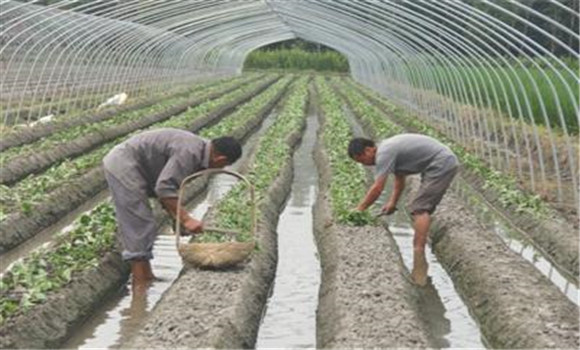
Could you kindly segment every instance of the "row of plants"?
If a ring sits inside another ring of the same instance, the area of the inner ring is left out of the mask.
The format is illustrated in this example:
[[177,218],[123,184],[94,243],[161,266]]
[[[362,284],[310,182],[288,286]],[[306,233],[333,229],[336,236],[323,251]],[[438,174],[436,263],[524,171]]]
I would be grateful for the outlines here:
[[[46,248],[42,247],[32,253],[25,259],[17,262],[3,275],[0,281],[0,325],[17,312],[27,310],[32,306],[46,300],[48,293],[58,290],[67,284],[74,276],[89,268],[96,267],[104,254],[113,250],[115,243],[114,235],[117,229],[113,205],[106,201],[99,205],[89,213],[82,215],[73,222],[71,230],[58,232],[56,242],[52,247]],[[254,107],[243,107],[239,109],[250,115],[270,101],[260,95],[244,105],[254,105]],[[288,84],[290,78],[284,78],[262,94],[267,93],[271,98],[276,95],[273,91],[278,92]],[[179,122],[167,126],[186,128],[189,123],[182,117]],[[219,123],[231,124],[227,118],[215,125],[214,130],[220,130]],[[289,128],[283,130],[286,134],[296,125],[292,124]],[[282,139],[283,133],[277,133],[277,137]],[[246,115],[238,115],[239,118],[246,119]]]
[[[71,124],[78,124],[83,123],[87,116],[89,116],[101,113],[106,113],[112,116],[115,111],[120,110],[134,109],[133,106],[139,108],[158,103],[165,99],[191,95],[215,85],[219,85],[229,81],[236,80],[239,82],[251,79],[252,75],[249,74],[233,78],[231,77],[208,81],[203,81],[198,84],[185,86],[179,85],[172,89],[158,93],[153,98],[149,95],[145,96],[138,95],[134,97],[129,95],[127,103],[122,106],[106,106],[98,110],[91,109],[87,106],[81,106],[61,112],[57,111],[52,112],[55,116],[50,122],[51,127],[60,130],[59,125],[67,126]],[[32,130],[39,126],[45,126],[45,124],[38,124],[34,126],[8,128],[4,133],[4,137],[13,137],[24,131]],[[51,111],[42,112],[50,107],[36,104],[32,106],[24,107],[29,109],[25,113],[38,113],[38,118],[51,113]],[[6,108],[0,104],[0,119],[4,118]],[[83,99],[74,98],[71,103],[79,104]],[[65,106],[71,104],[64,100],[57,103]],[[111,97],[110,94],[101,98],[103,101]],[[95,96],[89,96],[85,99],[95,100]],[[258,75],[253,75],[254,79]],[[57,102],[50,102],[54,104]]]
[[[463,166],[473,171],[485,180],[484,187],[494,190],[499,195],[499,200],[504,207],[513,209],[517,212],[526,212],[536,217],[541,218],[545,216],[547,207],[539,195],[528,194],[519,188],[515,179],[490,167],[482,160],[431,126],[422,121],[416,116],[411,115],[383,98],[376,93],[364,87],[359,86],[350,81],[347,83],[339,83],[346,96],[352,99],[358,99],[360,103],[366,104],[380,112],[378,108],[368,101],[368,95],[381,103],[383,119],[391,118],[408,129],[436,138],[451,148],[460,160]],[[386,121],[380,121],[379,117],[370,124],[377,128]],[[391,133],[377,133],[377,137],[389,137]],[[364,96],[356,91],[363,91]]]
[[[282,167],[288,159],[292,157],[293,151],[287,140],[287,136],[293,132],[304,128],[306,121],[306,116],[305,112],[308,94],[307,86],[309,78],[305,76],[297,80],[275,121],[268,129],[260,139],[255,152],[246,177],[254,185],[256,201],[258,207],[266,195],[269,187],[278,175]],[[232,188],[222,200],[216,205],[214,220],[222,228],[240,230],[240,234],[235,237],[237,241],[247,241],[252,239],[251,232],[252,219],[251,214],[251,205],[246,183],[240,182]],[[228,236],[222,234],[209,232],[195,237],[196,242],[219,242],[227,240]]]
[[338,87],[343,97],[347,102],[349,106],[358,118],[365,124],[372,125],[372,129],[377,137],[386,138],[404,132],[403,128],[395,124],[385,117],[383,112],[373,105],[369,103],[365,97],[355,90],[344,91],[344,87],[341,83],[342,79],[335,77],[331,79],[332,85]]
[[56,290],[69,283],[75,274],[97,266],[102,256],[107,252],[111,251],[115,243],[114,234],[117,228],[113,206],[108,203],[102,203],[89,213],[83,214],[73,224],[73,229],[69,231],[63,231],[58,234],[54,248],[49,249],[43,248],[34,251],[25,260],[15,263],[2,277],[0,281],[0,325],[4,323],[9,317],[19,311],[26,311],[32,306],[44,301],[50,291]]
[[290,49],[266,50],[258,50],[249,54],[244,63],[244,69],[274,69],[297,70],[333,71],[345,73],[349,71],[349,65],[346,57],[335,51],[328,50],[319,52],[310,52],[295,48]]
[[200,135],[206,138],[211,139],[223,135],[230,135],[234,129],[235,130],[247,124],[249,120],[256,116],[260,109],[270,101],[289,83],[295,78],[291,75],[287,75],[282,78],[269,89],[254,98],[251,103],[245,104],[240,107],[224,121],[205,129],[200,132]]
[[137,120],[146,115],[150,115],[163,112],[177,105],[185,103],[193,97],[204,98],[212,94],[232,87],[240,83],[237,78],[215,85],[194,89],[191,95],[183,95],[165,100],[162,102],[146,108],[118,114],[113,117],[98,123],[84,124],[52,134],[36,142],[12,148],[0,153],[0,164],[3,164],[21,156],[25,156],[41,150],[45,150],[71,141],[77,138],[91,133],[98,132],[119,124],[133,120]]
[[[119,138],[73,160],[67,160],[50,168],[41,174],[33,174],[13,186],[0,185],[0,223],[10,214],[19,210],[26,214],[31,212],[36,204],[43,202],[52,191],[60,187],[65,186],[67,182],[73,181],[97,166],[101,164],[103,157],[117,144],[141,131],[138,130],[130,134]],[[178,128],[187,128],[195,120],[218,108],[231,102],[252,91],[263,82],[257,81],[244,86],[217,99],[203,103],[163,122],[156,124],[146,129],[169,127]],[[279,91],[282,85],[276,84],[265,91],[272,89]]]
[[370,211],[358,212],[353,210],[365,195],[367,190],[367,178],[365,169],[349,158],[347,152],[349,141],[354,137],[342,107],[342,103],[337,95],[322,77],[317,77],[315,81],[318,93],[319,104],[321,112],[324,116],[321,139],[328,158],[329,166],[331,170],[331,179],[328,179],[329,185],[330,200],[333,216],[339,223],[344,224],[358,226],[373,224],[375,221]]

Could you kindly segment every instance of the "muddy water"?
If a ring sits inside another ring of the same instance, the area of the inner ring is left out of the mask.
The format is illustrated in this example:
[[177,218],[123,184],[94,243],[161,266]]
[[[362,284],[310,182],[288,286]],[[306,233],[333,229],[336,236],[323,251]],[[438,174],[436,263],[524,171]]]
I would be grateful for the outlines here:
[[[148,315],[164,293],[172,284],[178,276],[182,268],[182,262],[175,248],[175,238],[172,230],[168,225],[164,225],[161,233],[155,242],[153,253],[155,258],[151,261],[153,271],[158,279],[146,290],[142,292],[133,292],[130,283],[120,289],[118,293],[110,297],[109,301],[100,310],[84,323],[74,336],[65,343],[61,348],[116,348],[125,343],[135,335],[144,323]],[[210,179],[207,192],[205,197],[191,203],[188,207],[192,216],[199,219],[203,218],[208,209],[221,198],[237,181],[230,175],[217,175]],[[277,112],[273,111],[264,121],[258,130],[245,142],[243,157],[229,168],[236,171],[247,161],[261,135],[265,132],[275,119]]]
[[541,251],[535,248],[525,236],[512,227],[496,213],[485,204],[485,200],[466,183],[458,179],[454,181],[453,188],[469,206],[471,210],[478,218],[481,224],[498,234],[510,249],[520,255],[529,262],[544,275],[555,285],[573,302],[578,305],[580,302],[580,290],[573,280],[567,276],[567,273],[558,269],[554,264],[544,257]]
[[[455,289],[452,281],[429,248],[427,248],[426,253],[429,269],[430,281],[426,287],[420,289],[421,299],[419,303],[420,310],[423,321],[429,331],[431,344],[438,348],[485,348],[478,326],[469,313],[467,308]],[[388,217],[390,231],[397,244],[406,267],[411,271],[413,263],[413,238],[414,232],[411,226],[410,218],[401,211]],[[344,104],[343,110],[347,116],[347,120],[355,137],[367,136],[363,129],[350,109]],[[385,203],[388,199],[387,195],[391,191],[385,191],[376,203]],[[405,203],[402,197],[398,203]],[[391,179],[388,186],[392,183]]]
[[[427,247],[426,255],[429,266],[430,283],[425,287],[420,289],[421,300],[420,307],[423,319],[430,331],[433,344],[440,348],[485,348],[484,344],[481,339],[481,335],[478,326],[469,313],[467,308],[455,290],[453,283],[443,268],[437,261],[435,255]],[[401,252],[406,267],[411,271],[413,263],[413,238],[414,232],[412,228],[405,220],[409,221],[400,214],[388,218],[390,222],[389,228]]]
[[181,269],[181,263],[180,258],[175,249],[175,240],[170,227],[166,226],[156,241],[154,247],[154,254],[155,258],[152,262],[154,273],[158,279],[145,291],[138,293],[133,293],[131,283],[125,286],[104,305],[102,309],[83,324],[82,328],[73,335],[62,348],[117,348],[126,340],[135,334],[140,328],[141,324],[161,297],[163,292],[170,286],[177,277]]
[[308,117],[306,131],[301,144],[294,155],[294,176],[290,198],[280,217],[277,230],[278,234],[278,262],[274,285],[258,335],[256,348],[316,348],[316,311],[318,300],[318,290],[320,282],[320,266],[313,234],[312,207],[316,198],[318,181],[316,168],[312,155],[318,124],[316,115],[312,113]]

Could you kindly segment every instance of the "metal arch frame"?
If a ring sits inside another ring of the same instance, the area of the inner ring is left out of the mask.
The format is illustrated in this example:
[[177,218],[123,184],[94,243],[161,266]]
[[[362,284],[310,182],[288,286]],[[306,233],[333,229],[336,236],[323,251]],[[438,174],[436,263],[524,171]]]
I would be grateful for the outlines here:
[[[540,161],[542,161],[542,158],[540,156]],[[532,120],[532,122],[533,122],[533,121]]]
[[[88,7],[89,8],[97,6],[99,6],[102,4],[108,2],[106,1],[104,2],[100,1],[99,2],[91,4]],[[65,1],[55,4],[55,6],[60,5],[66,4],[70,4],[70,1]],[[63,15],[62,13],[58,13],[53,16],[53,17],[57,17]],[[102,35],[102,33],[98,33],[97,31],[96,35]],[[21,46],[25,44],[27,42],[25,41]],[[47,11],[43,11],[43,12],[47,12],[50,10],[45,10]],[[125,22],[127,23],[131,25],[130,22]],[[69,72],[67,75],[70,75],[70,69]],[[102,19],[97,19],[100,21],[102,21]],[[52,17],[48,18],[51,19]],[[125,25],[126,27],[126,24],[122,24]],[[63,34],[66,35],[67,33]],[[86,9],[87,6],[85,6]],[[77,15],[80,16],[80,14]],[[113,28],[115,28],[114,25]],[[81,38],[82,40],[82,35]],[[61,74],[62,76],[62,71]]]
[[[445,134],[464,145],[476,138],[474,153],[496,168],[509,171],[514,159],[519,177],[529,176],[534,189],[536,176],[546,179],[548,172],[554,171],[560,201],[565,187],[562,171],[572,174],[572,189],[577,199],[578,169],[560,98],[578,111],[578,102],[573,90],[580,84],[580,77],[548,50],[515,28],[466,3],[458,1],[372,1],[314,0],[294,1],[249,0],[243,1],[209,0],[126,1],[102,0],[80,5],[74,0],[62,0],[48,7],[5,0],[0,0],[0,5],[11,3],[10,9],[0,16],[8,19],[0,27],[0,35],[12,35],[0,48],[0,53],[11,52],[5,71],[0,74],[0,92],[10,88],[9,100],[21,98],[19,106],[23,105],[32,86],[32,100],[39,99],[41,107],[50,98],[51,104],[64,102],[65,91],[49,92],[55,85],[72,83],[88,87],[86,91],[78,89],[69,104],[88,97],[97,100],[99,93],[112,93],[129,88],[139,94],[155,94],[173,85],[190,82],[202,71],[209,76],[238,74],[249,52],[265,44],[296,37],[323,43],[347,56],[354,79],[394,100],[404,107],[421,113],[431,122],[442,122]],[[524,4],[512,1],[501,4],[485,0],[482,4],[532,28],[567,52],[579,57],[565,41],[579,40],[579,36],[549,17]],[[529,61],[556,103],[555,110],[563,135],[559,137],[551,126],[539,87],[531,77],[531,69],[524,66],[521,59],[534,59]],[[539,116],[546,124],[547,136],[540,139],[538,126],[532,116],[531,99],[539,99]],[[464,119],[460,111],[464,102],[474,106],[474,114]],[[544,24],[571,38],[561,40],[543,28]],[[510,137],[516,140],[515,156],[506,152]],[[502,113],[499,97],[506,99],[517,96]],[[577,16],[573,10],[553,0],[549,4]],[[58,9],[75,5],[76,12],[68,11],[55,15]],[[488,118],[489,109],[496,109],[498,117]],[[557,157],[567,155],[566,169]],[[529,170],[524,168],[523,153],[527,155]],[[497,82],[483,87],[480,82],[488,80]],[[32,23],[15,35],[14,29]],[[65,39],[69,46],[62,49],[60,39]],[[94,11],[101,4],[115,5]],[[91,25],[90,29],[79,26],[84,22]],[[543,144],[552,149],[544,154]],[[531,82],[531,87],[524,87],[524,80]],[[559,95],[555,84],[565,92]],[[534,169],[536,156],[540,169]],[[526,12],[525,18],[514,11]],[[41,76],[31,78],[37,70]],[[530,17],[542,23],[531,22]],[[502,119],[504,113],[511,119]]]
[[[466,50],[468,53],[472,54],[471,58],[486,66],[490,66],[489,62],[484,59],[479,60],[478,56],[483,56],[487,58],[492,58],[484,51],[479,49],[478,45],[474,45],[473,47],[465,45],[460,45],[462,49]],[[519,160],[520,158],[518,149],[516,145],[516,161],[519,169],[521,173],[521,166]],[[479,43],[484,46],[488,46],[487,48],[493,52],[495,50],[484,43]],[[500,118],[500,127],[505,134],[505,129]],[[398,16],[405,16],[405,14],[396,11],[390,10],[396,12]],[[461,65],[461,61],[454,60],[455,64]],[[419,15],[417,16],[419,17],[427,22],[429,21],[429,19],[421,18],[423,16]],[[504,94],[505,96],[505,87],[501,84]],[[496,95],[497,93],[493,87],[493,94]],[[481,103],[480,101],[481,107],[488,107]],[[440,20],[445,21],[445,18],[439,18]],[[486,120],[485,117],[483,117],[484,124]],[[494,132],[497,132],[495,127],[494,123]],[[445,34],[446,37],[452,34]],[[495,71],[494,73],[497,78],[497,74]],[[501,66],[497,67],[503,70]],[[457,135],[455,137],[461,140]],[[440,63],[445,65],[445,62]],[[491,62],[495,62],[492,59]],[[485,137],[489,140],[489,137]],[[509,163],[509,160],[506,161]],[[528,154],[530,157],[532,156]],[[487,96],[487,90],[486,93]]]
[[[420,37],[415,37],[415,40],[420,40]],[[466,134],[468,133],[464,131],[461,133]],[[411,49],[410,51],[415,51],[415,49]],[[449,84],[453,87],[455,85],[451,84]],[[310,9],[311,11],[313,10],[311,9]],[[453,93],[456,94],[456,92]],[[326,12],[325,10],[324,12]],[[374,73],[373,75],[375,75]]]
[[[558,198],[561,199],[562,191],[561,176],[559,167],[557,151],[555,147],[554,134],[547,120],[548,118],[544,103],[543,102],[542,95],[539,91],[539,89],[527,68],[516,58],[517,63],[523,69],[534,86],[533,87],[536,94],[542,110],[542,116],[546,121],[546,127],[548,130],[549,140],[551,145],[557,179],[558,189]],[[573,187],[573,191],[576,203],[578,203],[578,172],[575,161],[577,155],[574,155],[570,141],[570,136],[564,123],[561,109],[559,109],[559,117],[562,123],[563,135],[566,141],[567,151],[569,159],[569,167],[572,177]],[[530,60],[533,64],[548,82],[552,92],[558,102],[559,98],[551,80],[545,75],[545,71],[532,59],[532,57],[522,50],[522,55]],[[570,88],[550,62],[539,56],[557,75],[565,86],[569,94],[570,100],[573,104],[577,112],[578,107],[577,101]],[[484,13],[475,14],[480,17],[486,17],[482,20],[495,20]],[[531,120],[534,132],[534,136],[537,137],[537,126],[533,120]],[[505,45],[511,45],[504,37],[498,36],[499,39],[504,41]],[[504,33],[510,38],[513,36],[509,33]],[[526,95],[525,101],[529,104],[529,101]],[[526,46],[532,52],[536,51]],[[580,123],[580,119],[577,113],[577,118]],[[580,82],[580,79],[575,79]],[[521,81],[517,81],[521,84]]]

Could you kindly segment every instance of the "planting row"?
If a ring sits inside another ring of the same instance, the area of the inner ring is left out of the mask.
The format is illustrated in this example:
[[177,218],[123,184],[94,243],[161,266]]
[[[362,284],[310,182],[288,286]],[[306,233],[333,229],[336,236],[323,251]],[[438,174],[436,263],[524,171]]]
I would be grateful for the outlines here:
[[320,77],[316,82],[319,94],[321,123],[319,143],[315,150],[315,158],[319,169],[320,189],[314,211],[315,233],[322,265],[322,277],[317,314],[317,347],[431,347],[428,332],[419,316],[417,291],[404,276],[408,273],[403,265],[395,242],[376,224],[368,211],[354,215],[349,213],[364,196],[367,188],[367,176],[366,171],[346,156],[347,145],[353,134],[338,97]]
[[[11,188],[1,187],[3,201],[10,212],[0,224],[0,244],[1,250],[7,250],[32,236],[42,228],[52,224],[74,208],[106,188],[106,184],[102,170],[101,163],[102,159],[107,152],[125,138],[120,138],[94,151],[69,162],[64,163],[40,175],[30,177]],[[239,104],[249,99],[262,90],[262,86],[257,88],[251,84],[218,99],[204,103],[164,122],[156,124],[153,128],[170,127],[187,129],[195,132],[204,126],[210,125],[232,111]],[[270,94],[275,94],[283,89],[289,80],[286,78],[273,86]]]
[[[476,216],[466,210],[461,200],[448,192],[439,206],[435,216],[435,224],[431,231],[432,245],[437,258],[449,273],[455,286],[478,321],[487,343],[493,347],[507,348],[532,347],[578,347],[578,308],[538,271],[518,255],[507,248],[503,242],[495,233],[483,227],[477,220]],[[404,130],[390,122],[376,107],[354,92],[345,90],[346,98],[366,132],[373,138],[381,139]],[[418,177],[409,177],[407,187],[416,192],[420,184]],[[413,197],[407,191],[406,196],[408,200]]]
[[22,128],[16,128],[4,133],[1,141],[0,139],[0,151],[4,151],[7,149],[36,141],[41,138],[79,125],[93,123],[103,121],[112,117],[118,114],[146,108],[160,103],[169,98],[171,99],[179,97],[190,96],[213,86],[217,86],[229,82],[248,82],[261,77],[257,75],[244,75],[238,77],[206,82],[186,88],[182,87],[166,93],[162,93],[153,98],[139,98],[131,102],[119,107],[106,107],[97,112],[93,111],[89,112],[85,111],[55,116],[54,119],[47,123],[37,123],[36,125]]
[[578,250],[579,242],[577,232],[572,225],[562,218],[536,195],[532,195],[519,189],[514,179],[489,167],[481,160],[425,123],[416,116],[411,116],[387,101],[376,97],[372,99],[359,87],[333,80],[345,94],[354,111],[359,115],[363,124],[371,122],[377,132],[377,137],[384,138],[402,130],[400,126],[394,124],[389,118],[412,132],[417,132],[431,136],[438,139],[450,147],[461,161],[462,167],[461,177],[467,181],[481,192],[490,203],[515,227],[526,234],[543,254],[566,275],[577,283],[579,271]]
[[[86,281],[86,276],[102,270],[111,264],[111,259],[118,268],[116,277],[108,276],[110,280],[105,283],[101,280],[103,286],[108,286],[107,290],[119,286],[126,277],[128,272],[126,266],[119,259],[118,253],[107,253],[115,250],[114,235],[116,228],[112,205],[106,202],[76,220],[70,232],[64,232],[59,235],[58,243],[48,249],[40,249],[27,259],[12,266],[2,279],[2,295],[0,308],[3,324],[0,329],[0,333],[4,342],[3,347],[40,347],[53,346],[63,340],[73,324],[77,322],[102,300],[107,291],[83,297],[77,295],[75,300],[69,306],[71,312],[63,312],[51,307],[69,292],[74,298],[79,289],[75,290],[76,281]],[[265,94],[270,98],[259,96],[226,119],[203,132],[204,135],[215,135],[218,130],[226,130],[244,140],[252,130],[246,127],[240,120],[252,123],[264,119],[280,98],[291,78],[286,78],[277,84],[281,88],[268,90]],[[17,333],[13,331],[32,320],[34,326],[41,330],[38,335],[31,332]],[[98,235],[98,240],[86,232],[94,230],[96,225],[100,228],[94,232]],[[47,324],[54,325],[55,331],[46,332]]]
[[[120,346],[130,348],[204,347],[227,348],[250,348],[254,346],[261,317],[275,272],[276,258],[276,225],[281,208],[291,188],[292,176],[292,154],[306,124],[305,111],[307,97],[306,78],[301,78],[281,109],[273,124],[269,127],[258,142],[254,152],[248,162],[246,175],[255,187],[258,200],[258,224],[255,238],[260,249],[254,252],[250,262],[236,269],[222,271],[186,269],[157,305],[139,334],[133,339]],[[206,216],[205,221],[214,226],[235,228],[244,231],[241,240],[250,237],[251,215],[245,186],[238,183]],[[220,239],[215,237],[204,237],[208,239]]]
[[[11,187],[5,186],[0,186],[0,202],[3,206],[3,214],[6,215],[15,211],[20,210],[26,212],[30,211],[31,206],[40,202],[51,191],[61,186],[65,181],[69,181],[74,178],[84,173],[88,170],[99,164],[105,154],[116,144],[135,133],[132,133],[125,137],[121,137],[77,158],[73,160],[66,160],[62,163],[52,167],[42,174],[30,176]],[[234,101],[245,94],[252,91],[257,85],[252,84],[242,88],[238,88],[235,92],[227,94],[213,101],[213,103],[206,102],[185,112],[178,116],[174,116],[166,121],[154,125],[149,128],[170,127],[187,127],[188,123],[212,109],[218,106]]]
[[[220,86],[209,90],[200,97],[191,98],[190,96],[178,98],[168,104],[162,103],[146,109],[122,114],[98,123],[88,125],[82,125],[72,129],[57,133],[35,143],[13,148],[2,153],[3,168],[0,177],[1,183],[13,183],[30,173],[40,171],[54,163],[64,159],[80,155],[103,143],[124,135],[132,131],[167,119],[174,115],[184,112],[189,108],[199,105],[207,100],[217,99],[224,94],[239,88],[240,83],[231,83],[227,82],[225,88]],[[272,78],[268,78],[262,85],[263,90],[272,83]],[[178,100],[182,100],[180,104],[174,105]]]

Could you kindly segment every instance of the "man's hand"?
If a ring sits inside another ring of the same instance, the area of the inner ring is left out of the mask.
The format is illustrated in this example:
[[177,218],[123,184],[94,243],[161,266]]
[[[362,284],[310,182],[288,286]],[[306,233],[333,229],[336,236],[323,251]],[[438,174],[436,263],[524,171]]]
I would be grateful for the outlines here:
[[189,218],[183,222],[183,227],[185,228],[186,232],[186,236],[188,231],[190,233],[201,233],[203,230],[203,224],[202,222],[192,218]]
[[389,215],[393,213],[397,210],[396,205],[396,204],[390,201],[389,201],[382,207],[381,214],[385,213],[383,214]]

